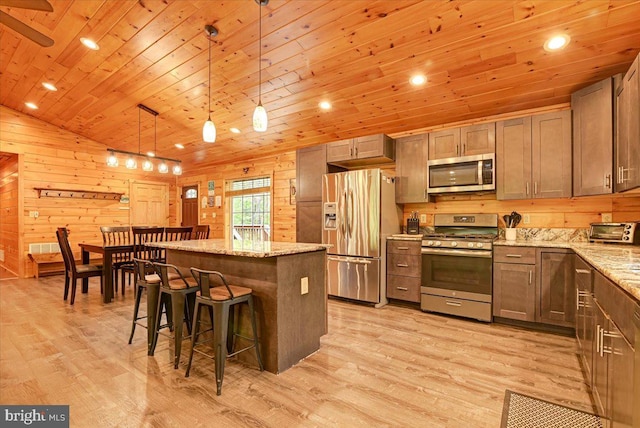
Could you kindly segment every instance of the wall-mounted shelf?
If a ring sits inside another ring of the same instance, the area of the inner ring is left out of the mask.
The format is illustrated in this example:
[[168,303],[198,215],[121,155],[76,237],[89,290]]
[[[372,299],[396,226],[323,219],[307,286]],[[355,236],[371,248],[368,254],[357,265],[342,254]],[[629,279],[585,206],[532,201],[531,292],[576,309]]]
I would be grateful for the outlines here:
[[48,197],[71,198],[89,199],[106,200],[119,200],[124,193],[94,191],[62,189],[38,188],[33,188],[38,191],[38,198]]

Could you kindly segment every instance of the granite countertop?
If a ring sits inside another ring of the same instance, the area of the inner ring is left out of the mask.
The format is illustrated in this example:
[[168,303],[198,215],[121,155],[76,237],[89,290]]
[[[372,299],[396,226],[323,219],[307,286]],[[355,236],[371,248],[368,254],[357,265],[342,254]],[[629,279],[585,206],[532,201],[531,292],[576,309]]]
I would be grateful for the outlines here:
[[508,241],[501,239],[494,242],[494,246],[516,246],[562,248],[567,248],[572,250],[604,275],[640,301],[640,247],[621,244],[606,244],[583,242],[548,241],[523,240]]
[[310,243],[299,243],[267,241],[256,241],[252,242],[235,240],[231,241],[222,239],[206,239],[202,240],[195,240],[148,243],[149,246],[175,250],[189,251],[193,252],[246,257],[272,257],[318,251],[326,250],[330,245]]

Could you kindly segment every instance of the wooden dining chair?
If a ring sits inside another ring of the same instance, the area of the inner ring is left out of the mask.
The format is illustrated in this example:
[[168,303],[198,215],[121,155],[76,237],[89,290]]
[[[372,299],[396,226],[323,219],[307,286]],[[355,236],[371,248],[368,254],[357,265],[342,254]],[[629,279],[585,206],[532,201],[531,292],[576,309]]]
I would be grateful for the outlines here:
[[165,230],[164,241],[173,241],[190,240],[191,238],[193,227],[191,226],[184,227],[166,227]]
[[57,228],[56,235],[62,254],[65,267],[65,276],[64,301],[68,299],[69,286],[71,282],[71,296],[70,305],[74,304],[78,279],[94,277],[100,277],[100,281],[101,293],[103,288],[103,274],[101,265],[85,264],[76,265],[75,259],[68,240],[68,230],[63,227]]
[[[107,246],[132,245],[130,226],[101,226],[100,228],[103,239],[103,245]],[[115,290],[116,294],[118,290],[118,273],[121,273],[122,291],[123,296],[125,292],[125,274],[133,271],[132,253],[117,253],[113,255],[112,264]]]
[[192,239],[208,239],[209,237],[210,230],[210,226],[208,225],[196,225],[193,230]]
[[160,248],[146,246],[146,244],[154,242],[159,242],[164,240],[165,227],[153,227],[133,226],[132,229],[134,254],[133,257],[138,259],[150,261],[150,262],[157,261],[164,262],[164,250]]

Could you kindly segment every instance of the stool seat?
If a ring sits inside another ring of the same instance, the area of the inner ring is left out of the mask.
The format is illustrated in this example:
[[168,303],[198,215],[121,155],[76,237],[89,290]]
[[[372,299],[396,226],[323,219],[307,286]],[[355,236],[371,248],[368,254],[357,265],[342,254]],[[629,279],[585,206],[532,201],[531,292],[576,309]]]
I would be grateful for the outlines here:
[[[148,283],[158,284],[162,281],[161,280],[160,276],[156,273],[151,273],[153,274],[149,274],[145,275],[144,280]],[[179,279],[180,275],[176,273],[172,272],[168,272],[168,278],[171,282],[171,280]]]
[[196,281],[192,278],[184,278],[184,280],[178,276],[178,278],[170,279],[168,283],[169,288],[173,290],[178,290],[196,287],[198,286]]
[[[233,295],[231,295],[226,287],[222,286],[210,288],[209,293],[209,298],[216,301],[223,301],[231,299],[235,297],[239,297],[251,294],[252,293],[252,289],[245,287],[238,286],[232,285],[227,286],[231,289]],[[197,291],[197,296],[201,296],[201,292]]]

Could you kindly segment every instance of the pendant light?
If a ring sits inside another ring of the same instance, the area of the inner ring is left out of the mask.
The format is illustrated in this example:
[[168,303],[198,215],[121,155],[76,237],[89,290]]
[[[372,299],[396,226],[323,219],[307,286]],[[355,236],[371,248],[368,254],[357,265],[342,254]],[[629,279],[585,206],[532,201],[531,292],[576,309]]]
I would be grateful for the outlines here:
[[214,124],[211,118],[211,39],[218,34],[218,30],[214,26],[210,25],[205,25],[205,31],[208,37],[209,41],[209,52],[208,69],[209,73],[208,98],[208,118],[203,127],[203,138],[204,142],[210,143],[214,143],[216,139],[216,129]]
[[262,14],[261,7],[268,4],[269,0],[255,0],[259,7],[260,14],[259,17],[259,101],[254,112],[253,117],[253,127],[255,131],[259,132],[263,132],[267,130],[268,120],[267,113],[261,102],[261,71],[262,67],[261,62],[261,51],[262,43],[261,39],[262,31],[261,18]]

